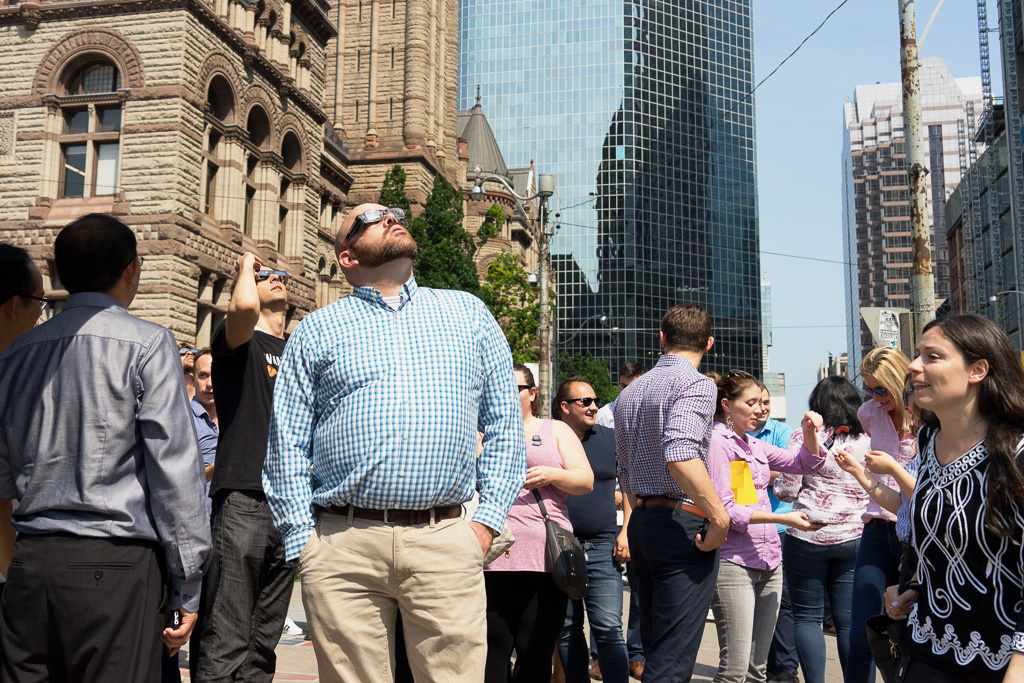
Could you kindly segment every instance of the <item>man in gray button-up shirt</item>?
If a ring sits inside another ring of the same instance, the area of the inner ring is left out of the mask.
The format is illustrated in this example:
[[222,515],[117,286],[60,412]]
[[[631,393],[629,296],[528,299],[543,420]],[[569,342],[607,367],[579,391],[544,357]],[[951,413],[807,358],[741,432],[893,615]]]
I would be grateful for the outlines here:
[[[161,641],[174,652],[187,641],[198,606],[202,574],[210,546],[210,527],[203,499],[202,468],[175,342],[169,330],[134,317],[126,311],[137,293],[142,263],[132,231],[112,217],[90,214],[61,231],[54,245],[57,272],[70,294],[62,312],[17,340],[0,357],[0,499],[15,499],[13,522],[18,534],[0,619],[4,680],[59,678],[74,680],[158,680]],[[164,623],[171,610],[179,610],[182,624]]]

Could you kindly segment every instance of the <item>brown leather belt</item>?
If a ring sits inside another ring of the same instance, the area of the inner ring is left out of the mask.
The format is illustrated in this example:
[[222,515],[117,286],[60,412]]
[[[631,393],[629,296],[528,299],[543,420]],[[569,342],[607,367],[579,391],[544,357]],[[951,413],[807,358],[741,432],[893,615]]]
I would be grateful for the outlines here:
[[348,516],[351,507],[352,517],[379,521],[387,524],[408,525],[421,524],[431,522],[431,511],[435,521],[458,517],[462,516],[462,505],[440,506],[423,510],[388,509],[386,510],[361,508],[347,505],[343,506],[335,506],[331,505],[320,509],[333,514]]
[[668,509],[677,510],[691,514],[701,518],[706,518],[706,515],[695,505],[673,498],[661,496],[647,496],[639,499],[638,507],[641,509],[652,508]]

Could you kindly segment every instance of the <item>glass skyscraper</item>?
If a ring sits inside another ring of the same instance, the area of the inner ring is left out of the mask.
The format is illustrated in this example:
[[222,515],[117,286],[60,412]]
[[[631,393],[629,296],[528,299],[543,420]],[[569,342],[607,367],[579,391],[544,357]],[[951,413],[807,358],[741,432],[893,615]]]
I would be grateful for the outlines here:
[[478,85],[488,119],[509,166],[527,166],[533,158],[539,173],[553,173],[557,184],[549,218],[558,228],[551,250],[557,285],[555,351],[587,352],[608,360],[613,376],[623,361],[638,360],[651,368],[659,356],[659,319],[671,304],[697,301],[711,313],[716,343],[701,369],[761,371],[761,341],[754,98],[743,99],[753,88],[751,0],[460,0],[459,109],[473,105]]

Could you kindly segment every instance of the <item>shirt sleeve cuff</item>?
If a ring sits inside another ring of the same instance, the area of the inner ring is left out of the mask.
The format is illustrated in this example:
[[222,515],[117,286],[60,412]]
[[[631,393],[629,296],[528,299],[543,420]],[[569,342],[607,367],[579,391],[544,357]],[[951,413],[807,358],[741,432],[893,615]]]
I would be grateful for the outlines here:
[[184,581],[177,577],[172,575],[169,584],[169,595],[168,606],[172,609],[176,609],[181,608],[191,613],[196,613],[199,609],[202,580],[201,578],[189,581]]
[[308,541],[313,532],[313,524],[306,526],[298,527],[288,532],[283,539],[285,546],[285,557],[287,562],[293,562],[297,560],[302,550]]
[[500,509],[492,504],[486,503],[480,503],[477,507],[471,520],[484,525],[499,533],[503,527],[505,516]]

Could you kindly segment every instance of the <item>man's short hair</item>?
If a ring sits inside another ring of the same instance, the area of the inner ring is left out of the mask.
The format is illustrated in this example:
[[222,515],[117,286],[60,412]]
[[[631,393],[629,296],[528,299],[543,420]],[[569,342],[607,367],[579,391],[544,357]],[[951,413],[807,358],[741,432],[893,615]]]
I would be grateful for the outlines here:
[[556,405],[560,409],[561,402],[568,400],[571,386],[576,383],[585,383],[590,385],[590,381],[586,377],[580,376],[573,376],[560,383],[556,391],[555,401]]
[[205,347],[198,350],[193,356],[195,363],[202,357],[206,355],[212,355],[212,347]]
[[703,352],[707,349],[708,340],[711,336],[711,319],[707,312],[700,306],[694,303],[684,303],[673,306],[666,311],[661,322],[661,330],[664,334],[665,340],[665,347],[667,351],[690,351]]
[[631,361],[622,365],[619,370],[619,377],[624,377],[634,379],[644,374],[648,370],[642,363]]
[[0,242],[0,305],[16,296],[29,296],[34,294],[34,287],[31,258],[26,250],[10,244]]
[[115,286],[124,270],[137,255],[137,240],[132,230],[119,220],[109,215],[95,213],[82,216],[61,230],[54,243],[55,264],[61,281],[69,293],[86,292],[106,292]]

